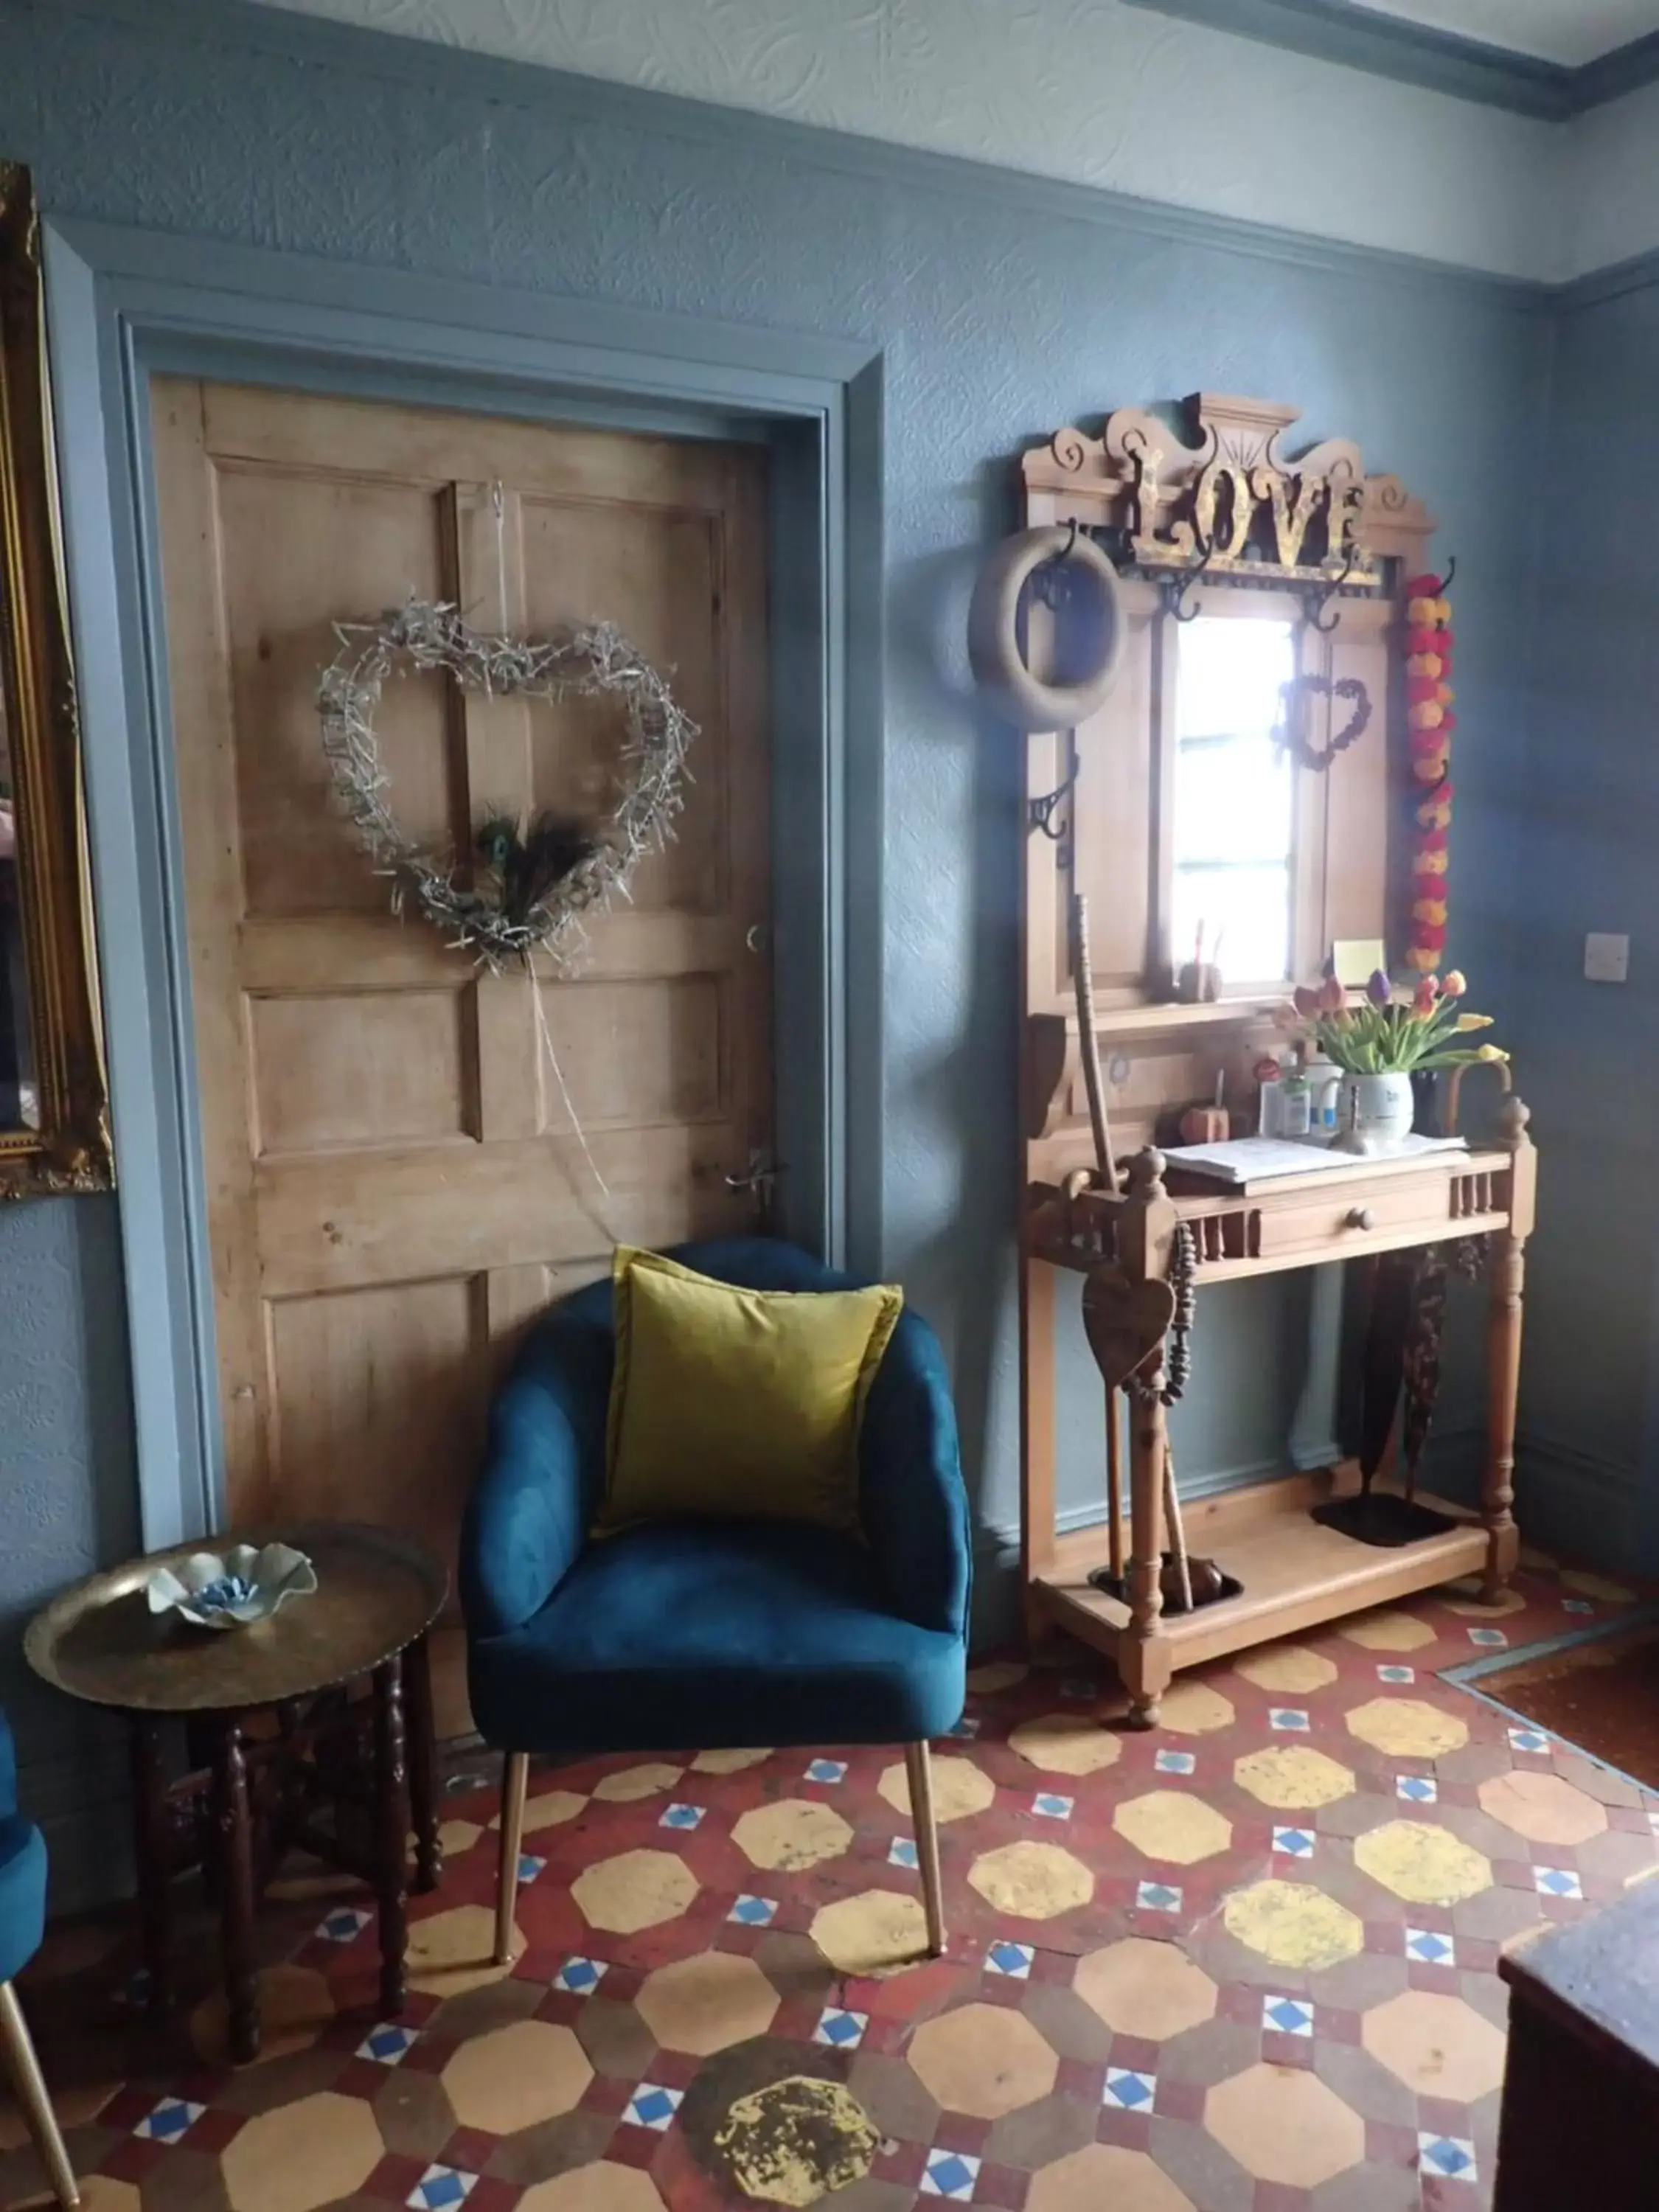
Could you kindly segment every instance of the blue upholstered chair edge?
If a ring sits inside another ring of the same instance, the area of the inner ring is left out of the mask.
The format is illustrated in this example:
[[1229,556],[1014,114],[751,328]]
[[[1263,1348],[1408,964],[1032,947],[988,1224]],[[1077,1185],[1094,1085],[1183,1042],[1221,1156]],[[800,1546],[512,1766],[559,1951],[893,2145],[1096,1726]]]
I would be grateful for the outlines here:
[[3,1712],[0,1712],[0,2046],[21,2108],[57,2203],[64,2212],[73,2212],[82,2202],[15,1986],[15,1978],[39,1948],[44,1935],[47,1853],[40,1829],[18,1811],[15,1759],[12,1736]]

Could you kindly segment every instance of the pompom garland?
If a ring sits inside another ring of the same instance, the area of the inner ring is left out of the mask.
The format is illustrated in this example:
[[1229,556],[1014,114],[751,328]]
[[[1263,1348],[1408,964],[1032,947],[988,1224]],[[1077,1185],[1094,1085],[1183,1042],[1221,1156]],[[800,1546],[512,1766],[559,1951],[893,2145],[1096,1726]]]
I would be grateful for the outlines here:
[[1419,794],[1413,802],[1415,832],[1412,864],[1412,895],[1406,963],[1422,976],[1438,969],[1447,944],[1449,833],[1454,791],[1449,780],[1450,739],[1457,720],[1452,708],[1453,637],[1450,607],[1439,575],[1424,574],[1407,582],[1406,695],[1412,775]]

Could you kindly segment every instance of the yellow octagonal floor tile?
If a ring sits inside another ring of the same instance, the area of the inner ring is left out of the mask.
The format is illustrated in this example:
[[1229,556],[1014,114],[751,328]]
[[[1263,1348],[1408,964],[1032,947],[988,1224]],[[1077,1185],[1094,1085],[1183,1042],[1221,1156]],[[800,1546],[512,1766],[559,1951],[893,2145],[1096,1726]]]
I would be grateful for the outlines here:
[[[261,2045],[255,2063],[264,2063],[309,2048],[334,2018],[336,2008],[326,1979],[319,1972],[285,1964],[262,1970],[258,1978]],[[222,1989],[198,2004],[190,2016],[190,2038],[198,2055],[213,2064],[228,2063],[228,2002]]]
[[459,2124],[499,2136],[514,2134],[574,2109],[593,2077],[592,2067],[573,2030],[531,2018],[463,2042],[444,2065],[441,2078]]
[[1177,1864],[1192,1864],[1225,1850],[1231,1842],[1231,1823],[1198,1796],[1173,1790],[1159,1790],[1119,1804],[1113,1815],[1115,1830],[1149,1858]]
[[361,2190],[384,2154],[384,2144],[370,2105],[362,2100],[325,2091],[273,2109],[248,2121],[221,2154],[221,2166],[233,2212],[308,2212]]
[[1304,1646],[1285,1644],[1269,1647],[1235,1662],[1235,1671],[1258,1687],[1271,1692],[1306,1695],[1327,1686],[1337,1677],[1338,1668],[1329,1658]]
[[968,1881],[994,1908],[1016,1917],[1039,1921],[1049,1919],[1088,1902],[1094,1893],[1094,1875],[1076,1856],[1058,1845],[1020,1840],[981,1855],[970,1867]]
[[1212,1979],[1172,1943],[1131,1936],[1081,1957],[1075,1971],[1074,1985],[1079,1996],[1113,2032],[1159,2043],[1214,2016],[1218,1992]]
[[1364,2125],[1359,2116],[1310,2069],[1261,2063],[1209,2090],[1205,2104],[1205,2125],[1247,2172],[1261,2179],[1300,2188],[1314,2188],[1358,2163],[1365,2154]]
[[969,1668],[966,1677],[966,1686],[970,1692],[979,1694],[994,1694],[1016,1686],[1025,1680],[1030,1671],[1027,1663],[1010,1661],[995,1661]]
[[688,1908],[697,1894],[699,1885],[684,1862],[672,1853],[638,1848],[586,1867],[571,1885],[571,1893],[589,1926],[610,1932],[633,1933],[678,1917]]
[[1468,1724],[1460,1717],[1419,1699],[1376,1698],[1352,1710],[1346,1716],[1346,1724],[1352,1734],[1389,1756],[1433,1759],[1462,1748],[1468,1741]]
[[[931,1765],[936,1820],[942,1823],[983,1812],[994,1802],[994,1784],[975,1764],[963,1757],[943,1756],[932,1759]],[[883,1798],[897,1811],[907,1815],[912,1813],[906,1767],[902,1761],[885,1767],[877,1785]]]
[[[77,2177],[80,2197],[80,2212],[142,2212],[142,2200],[138,2189],[132,2184],[100,2174]],[[15,2212],[58,2212],[58,2201],[53,2194],[32,2196],[15,2207]]]
[[1366,1614],[1341,1626],[1339,1632],[1346,1639],[1368,1650],[1397,1653],[1419,1650],[1437,1640],[1433,1627],[1417,1616],[1397,1610],[1386,1610]]
[[605,1776],[595,1785],[592,1795],[601,1801],[613,1802],[634,1802],[669,1790],[679,1780],[684,1771],[682,1766],[664,1762],[646,1762],[619,1770]]
[[1638,1593],[1625,1583],[1591,1571],[1577,1570],[1565,1570],[1560,1576],[1561,1583],[1577,1594],[1602,1602],[1621,1606],[1636,1602]]
[[1356,1786],[1353,1772],[1327,1755],[1303,1744],[1273,1745],[1237,1759],[1233,1775],[1237,1784],[1264,1804],[1277,1809],[1313,1809],[1337,1802],[1352,1793]]
[[1224,1905],[1224,1924],[1236,1941],[1275,1964],[1313,1972],[1358,1955],[1364,1948],[1364,1926],[1358,1917],[1313,1886],[1269,1878],[1229,1896]]
[[1079,1777],[1115,1765],[1121,1755],[1121,1738],[1085,1714],[1055,1712],[1023,1722],[1009,1733],[1009,1747],[1030,1764],[1043,1771]]
[[940,2106],[948,2111],[987,2119],[998,2118],[1048,2094],[1054,2087],[1058,2069],[1057,2055],[1025,2015],[1003,2006],[975,2002],[916,2027],[908,2053],[909,2065]]
[[[584,1809],[588,1801],[585,1795],[567,1790],[556,1789],[534,1796],[526,1802],[524,1824],[526,1833],[566,1823],[574,1819]],[[488,1823],[491,1831],[500,1831],[500,1813]]]
[[767,2032],[779,2007],[779,1995],[759,1966],[748,1956],[709,1951],[672,1963],[647,1975],[634,2002],[659,2045],[702,2057]]
[[915,1896],[872,1889],[824,1905],[815,1913],[811,1927],[811,1938],[826,1960],[845,1975],[884,1978],[919,1964],[927,1955],[927,1929],[922,1904]]
[[[494,1960],[495,1925],[493,1911],[479,1904],[453,1907],[410,1924],[406,1954],[410,1987],[422,1993],[451,1997],[502,1979],[512,1972],[512,1964],[498,1965]],[[522,1934],[515,1926],[512,1949],[515,1960],[524,1948]]]
[[1504,2077],[1506,2039],[1503,2033],[1462,1998],[1413,1989],[1402,1992],[1364,2015],[1361,2025],[1364,2048],[1418,2094],[1468,2105],[1500,2087]]
[[771,1748],[714,1748],[700,1752],[691,1762],[692,1771],[707,1774],[723,1775],[742,1771],[761,1763],[772,1755]]
[[1145,2152],[1101,2143],[1091,2143],[1040,2169],[1032,2178],[1025,2199],[1027,2212],[1197,2212],[1191,2200]]
[[1356,1838],[1353,1848],[1354,1862],[1368,1875],[1407,1902],[1449,1905],[1470,1897],[1492,1886],[1492,1868],[1485,1856],[1443,1827],[1426,1823],[1397,1820]]
[[864,2179],[882,2144],[882,2135],[843,2083],[799,2075],[782,2077],[734,2100],[714,2138],[745,2197],[765,2203],[803,2209]]
[[1235,1709],[1229,1698],[1204,1681],[1176,1680],[1164,1694],[1160,1703],[1160,1726],[1179,1735],[1204,1735],[1230,1726],[1235,1719]]
[[597,2160],[532,2185],[518,2201],[516,2212],[664,2212],[664,2201],[651,2178],[640,2168]]
[[1477,1794],[1481,1807],[1488,1814],[1531,1842],[1577,1846],[1607,1831],[1606,1811],[1596,1801],[1550,1771],[1520,1770],[1490,1778],[1480,1784]]
[[766,1869],[801,1870],[845,1853],[853,1840],[853,1828],[832,1807],[819,1801],[790,1798],[748,1810],[733,1824],[732,1840],[752,1864]]

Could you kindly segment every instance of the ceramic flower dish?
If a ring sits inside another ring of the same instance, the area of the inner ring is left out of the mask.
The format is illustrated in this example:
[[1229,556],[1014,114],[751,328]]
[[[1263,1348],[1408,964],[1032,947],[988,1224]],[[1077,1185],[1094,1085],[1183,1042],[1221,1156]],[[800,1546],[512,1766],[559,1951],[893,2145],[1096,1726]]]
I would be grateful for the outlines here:
[[146,1585],[148,1605],[153,1613],[173,1611],[195,1626],[220,1631],[246,1626],[273,1616],[289,1597],[313,1594],[319,1586],[315,1570],[306,1554],[279,1542],[257,1548],[244,1543],[222,1555],[204,1551],[191,1555],[173,1566],[157,1567]]

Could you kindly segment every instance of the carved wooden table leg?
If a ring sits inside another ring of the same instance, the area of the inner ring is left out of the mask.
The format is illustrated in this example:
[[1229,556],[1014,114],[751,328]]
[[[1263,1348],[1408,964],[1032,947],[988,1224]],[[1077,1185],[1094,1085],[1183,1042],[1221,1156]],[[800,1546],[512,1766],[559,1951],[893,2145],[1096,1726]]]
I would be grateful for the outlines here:
[[1166,1443],[1166,1413],[1157,1394],[1163,1383],[1162,1360],[1148,1372],[1142,1370],[1147,1395],[1137,1389],[1131,1392],[1131,1548],[1127,1580],[1131,1619],[1128,1636],[1119,1642],[1119,1668],[1130,1699],[1129,1726],[1144,1729],[1158,1726],[1161,1698],[1172,1674],[1168,1642],[1160,1633],[1164,1539],[1163,1487]]
[[395,1656],[378,1668],[374,1675],[376,1809],[381,1960],[380,2011],[384,2019],[401,2014],[406,2000],[406,1930],[408,1800],[401,1658]]
[[428,1639],[422,1635],[404,1654],[409,1742],[410,1793],[416,1845],[416,1890],[425,1894],[437,1888],[442,1877],[442,1847],[440,1840],[435,1765],[435,1736]]
[[1504,1139],[1512,1157],[1510,1231],[1492,1238],[1488,1325],[1487,1456],[1482,1489],[1482,1518],[1488,1534],[1488,1553],[1480,1595],[1482,1603],[1496,1603],[1512,1575],[1518,1556],[1519,1537],[1513,1515],[1516,1428],[1522,1338],[1525,1243],[1534,1217],[1536,1156],[1527,1133],[1528,1109],[1521,1101],[1510,1097],[1503,1109]]
[[239,1717],[223,1718],[214,1743],[214,1796],[224,1971],[228,2003],[229,2052],[234,2064],[249,2063],[258,2055],[260,2032],[254,1942],[253,1866],[246,1749]]
[[151,2018],[161,2022],[170,2017],[176,2003],[172,1949],[173,1918],[171,1828],[160,1722],[151,1716],[129,1714],[134,1842],[143,1961],[148,1978],[148,2008]]

